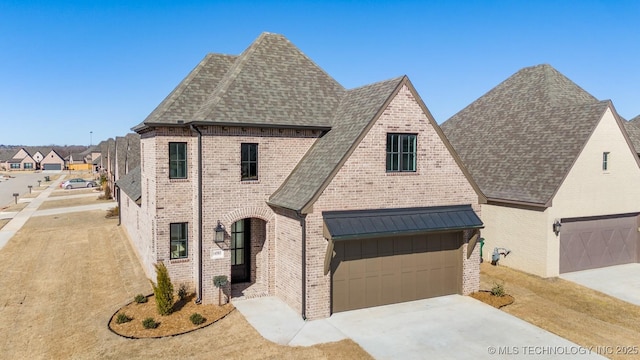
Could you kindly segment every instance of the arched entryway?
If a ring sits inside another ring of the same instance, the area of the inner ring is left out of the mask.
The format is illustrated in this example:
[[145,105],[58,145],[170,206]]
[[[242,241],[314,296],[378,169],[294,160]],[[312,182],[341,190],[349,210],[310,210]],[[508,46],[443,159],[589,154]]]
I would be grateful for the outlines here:
[[229,250],[231,259],[231,283],[232,297],[251,297],[268,295],[268,264],[269,260],[268,256],[267,235],[267,222],[259,218],[250,217],[241,219],[233,222],[229,230],[230,238]]

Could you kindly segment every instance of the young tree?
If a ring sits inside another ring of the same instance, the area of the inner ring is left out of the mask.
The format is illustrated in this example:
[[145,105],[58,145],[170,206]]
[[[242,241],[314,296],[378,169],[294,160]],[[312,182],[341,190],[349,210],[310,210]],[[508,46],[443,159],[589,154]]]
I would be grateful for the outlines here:
[[154,291],[157,309],[159,314],[164,316],[168,315],[172,312],[173,302],[173,286],[167,269],[163,262],[154,264],[157,274],[157,284],[151,283]]

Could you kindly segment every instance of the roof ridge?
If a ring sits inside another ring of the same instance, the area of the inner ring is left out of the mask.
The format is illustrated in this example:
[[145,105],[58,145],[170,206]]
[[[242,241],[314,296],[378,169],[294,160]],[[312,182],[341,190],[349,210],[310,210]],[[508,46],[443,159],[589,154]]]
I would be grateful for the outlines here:
[[206,120],[206,110],[218,103],[226,91],[231,85],[239,74],[240,74],[243,67],[248,61],[250,57],[256,50],[259,44],[263,42],[268,33],[262,33],[253,43],[239,55],[232,66],[228,70],[223,78],[218,83],[208,98],[199,108],[194,115],[195,120]]

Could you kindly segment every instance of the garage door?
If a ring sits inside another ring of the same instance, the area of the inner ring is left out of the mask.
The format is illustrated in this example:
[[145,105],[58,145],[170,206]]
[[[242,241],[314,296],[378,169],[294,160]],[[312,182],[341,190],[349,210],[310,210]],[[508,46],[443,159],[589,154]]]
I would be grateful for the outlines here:
[[332,261],[332,312],[336,312],[415,300],[457,293],[461,292],[462,232],[455,232],[399,237],[338,241],[334,245],[335,256]]
[[570,272],[636,262],[638,258],[638,227],[637,216],[634,214],[630,216],[622,216],[611,218],[596,218],[584,220],[563,219],[560,235],[560,273]]
[[60,164],[43,164],[43,170],[62,170],[62,165]]

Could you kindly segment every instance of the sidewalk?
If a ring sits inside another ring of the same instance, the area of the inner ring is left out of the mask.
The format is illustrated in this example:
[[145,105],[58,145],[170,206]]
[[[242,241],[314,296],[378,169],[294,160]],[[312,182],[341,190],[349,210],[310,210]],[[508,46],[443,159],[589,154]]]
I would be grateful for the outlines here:
[[29,219],[36,212],[38,208],[60,184],[64,180],[65,176],[63,173],[61,176],[50,184],[48,188],[43,191],[35,198],[23,209],[12,218],[0,231],[0,248],[1,250],[14,235]]

